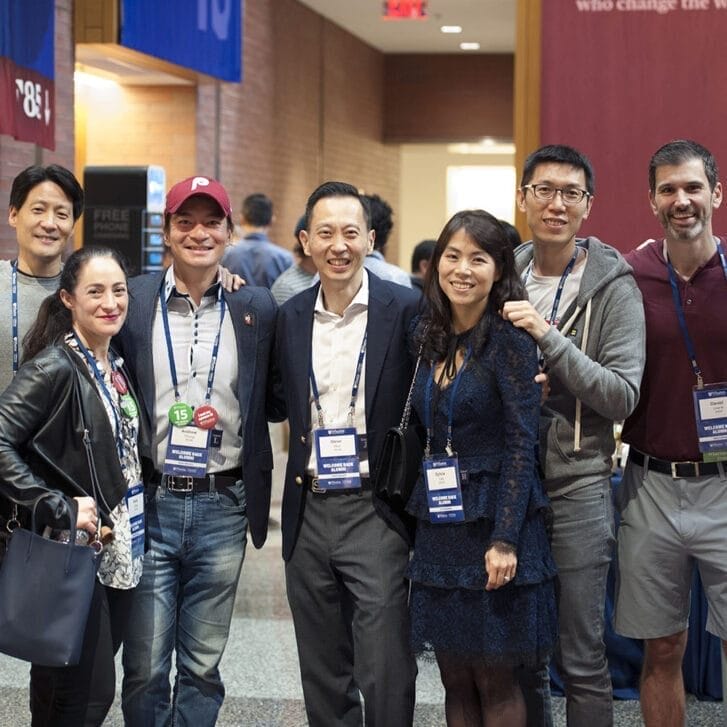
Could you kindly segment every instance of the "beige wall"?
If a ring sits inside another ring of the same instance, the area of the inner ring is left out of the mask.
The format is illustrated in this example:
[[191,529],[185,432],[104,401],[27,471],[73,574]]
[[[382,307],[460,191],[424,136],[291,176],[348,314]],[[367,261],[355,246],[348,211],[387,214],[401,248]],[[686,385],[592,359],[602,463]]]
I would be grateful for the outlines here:
[[[83,140],[85,165],[158,165],[164,167],[169,183],[197,173],[210,173],[214,170],[196,169],[194,154],[195,130],[196,87],[192,86],[165,86],[159,87],[107,85],[98,87],[76,82],[76,103],[77,137]],[[84,170],[78,169],[79,180]]]
[[506,166],[514,163],[513,154],[457,154],[450,152],[447,144],[405,144],[401,146],[400,205],[399,212],[396,218],[399,229],[400,249],[398,259],[391,260],[409,271],[412,250],[420,240],[430,238],[436,239],[447,220],[447,166],[486,165]]

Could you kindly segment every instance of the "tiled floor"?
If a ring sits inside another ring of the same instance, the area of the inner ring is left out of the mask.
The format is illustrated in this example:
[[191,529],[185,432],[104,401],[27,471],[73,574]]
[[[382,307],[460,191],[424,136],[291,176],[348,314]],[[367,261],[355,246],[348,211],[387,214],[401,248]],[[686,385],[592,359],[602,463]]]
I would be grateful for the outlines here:
[[[239,586],[231,635],[222,665],[227,694],[218,723],[219,727],[300,727],[306,724],[300,687],[293,631],[284,590],[279,528],[280,482],[284,469],[284,458],[277,448],[275,478],[276,482],[270,535],[264,548],[258,552],[249,546]],[[28,668],[26,664],[0,655],[0,727],[30,724],[27,706]],[[430,663],[420,663],[415,720],[416,727],[432,727],[444,725],[443,694],[436,667]],[[725,724],[721,703],[700,703],[690,699],[688,727],[717,727]],[[617,727],[642,724],[638,702],[615,702]],[[121,727],[123,723],[117,701],[105,724],[109,727]],[[556,701],[555,725],[565,725],[563,699]]]

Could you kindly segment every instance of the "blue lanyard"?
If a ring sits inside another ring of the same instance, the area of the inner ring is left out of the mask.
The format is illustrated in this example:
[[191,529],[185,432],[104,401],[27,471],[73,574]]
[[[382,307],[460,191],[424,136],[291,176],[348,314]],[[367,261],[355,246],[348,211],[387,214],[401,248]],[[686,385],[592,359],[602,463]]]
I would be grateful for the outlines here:
[[[567,278],[572,271],[577,260],[579,250],[577,245],[574,253],[565,268],[561,276],[559,283],[557,287],[552,306],[549,321],[550,325],[556,325],[557,314],[562,294]],[[532,260],[525,274],[525,285],[532,272],[533,263]],[[541,352],[539,358],[539,366],[542,370],[544,364],[545,358]]]
[[[164,294],[165,279],[163,279],[160,294],[160,302],[171,376],[174,392],[176,402],[179,402],[181,398],[179,391],[178,381],[171,336],[168,314],[168,310],[166,298]],[[214,342],[209,369],[205,399],[205,403],[209,404],[211,400],[212,391],[215,374],[225,310],[225,303],[220,290],[218,292],[218,298],[220,306],[220,318],[218,328]]]
[[[453,456],[452,440],[454,403],[461,376],[471,355],[471,347],[467,347],[463,362],[459,369],[451,386],[451,393],[449,401],[446,451],[449,456]],[[431,408],[432,404],[432,393],[434,381],[434,373],[435,367],[433,364],[430,369],[430,373],[427,381],[425,395],[425,424],[427,432],[427,439],[425,449],[425,456],[429,456],[431,452],[431,443],[433,436],[433,420]]]
[[[74,330],[73,335],[79,349],[88,363],[92,371],[100,389],[110,406],[114,416],[114,433],[120,462],[123,462],[123,438],[120,418],[117,409],[117,405],[112,398],[105,381],[98,368],[96,360],[91,354],[82,342]],[[109,356],[109,361],[112,372],[117,369]]]
[[[349,406],[348,421],[349,425],[353,426],[354,421],[355,409],[359,389],[360,381],[367,342],[367,332],[365,332],[360,349],[356,367]],[[319,392],[313,368],[312,357],[312,352],[309,370],[310,383],[318,418],[318,425],[320,429],[324,428],[324,420],[322,407],[320,401]]]
[[[698,365],[696,357],[696,351],[691,337],[688,330],[685,314],[681,301],[676,273],[671,262],[667,256],[667,264],[672,295],[677,317],[692,368],[697,380],[697,387],[701,390],[704,386],[701,369]],[[725,278],[727,281],[727,261],[720,239],[716,243]]]
[[19,324],[18,301],[18,263],[15,259],[11,264],[11,292],[12,326],[12,342],[13,350],[12,367],[13,375],[15,375],[19,367]]

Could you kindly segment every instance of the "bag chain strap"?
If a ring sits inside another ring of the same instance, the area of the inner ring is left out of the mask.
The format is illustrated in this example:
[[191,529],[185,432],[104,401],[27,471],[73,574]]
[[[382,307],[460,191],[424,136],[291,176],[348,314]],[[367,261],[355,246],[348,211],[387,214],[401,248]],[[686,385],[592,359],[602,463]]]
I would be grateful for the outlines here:
[[403,432],[408,428],[411,412],[411,401],[416,379],[422,356],[424,341],[422,341],[419,350],[416,363],[406,401],[400,424],[400,428]]

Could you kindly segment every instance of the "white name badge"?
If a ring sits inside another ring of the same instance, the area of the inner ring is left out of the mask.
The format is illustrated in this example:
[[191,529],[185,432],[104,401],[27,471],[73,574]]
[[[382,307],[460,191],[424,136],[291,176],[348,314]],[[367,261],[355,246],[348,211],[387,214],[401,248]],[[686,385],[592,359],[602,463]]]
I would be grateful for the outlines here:
[[358,439],[355,427],[347,427],[336,429],[320,429],[314,430],[314,440],[316,449],[318,473],[318,486],[321,490],[338,489],[357,489],[361,488],[360,465],[357,444]]
[[447,456],[437,456],[423,460],[423,467],[427,492],[430,520],[432,524],[464,522],[464,515],[458,459],[456,455],[451,457]]
[[142,557],[144,553],[145,533],[144,498],[144,488],[142,483],[138,483],[128,489],[125,497],[131,528],[131,553],[132,559]]
[[701,389],[694,387],[693,396],[698,437],[700,451],[704,454],[704,461],[722,460],[727,459],[727,383],[708,384]]
[[194,477],[205,477],[209,455],[209,448],[210,430],[202,429],[191,425],[183,427],[171,426],[169,432],[166,456],[163,467],[163,474]]

